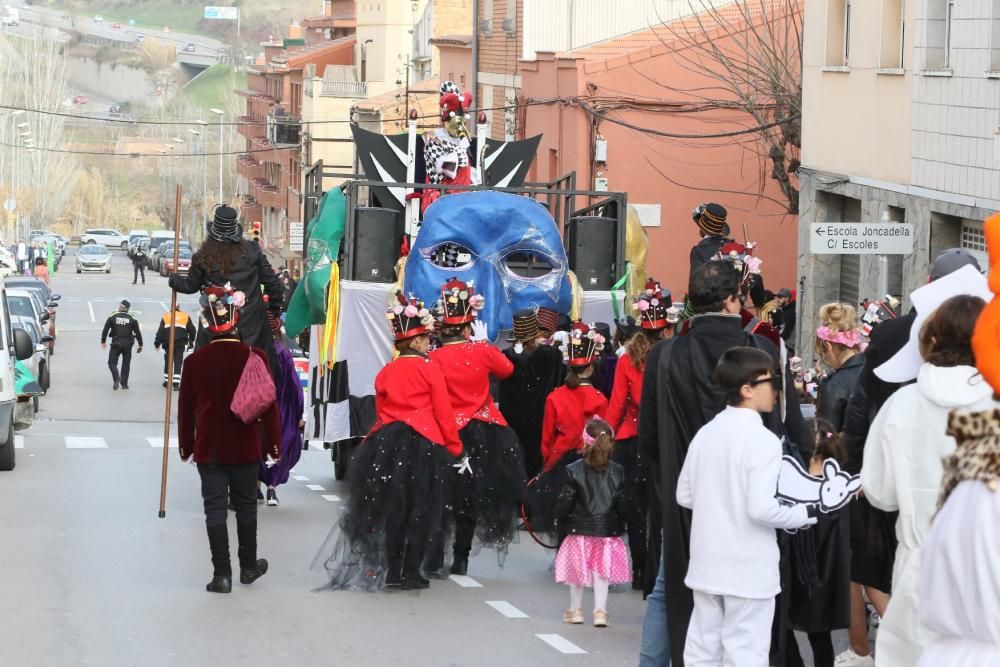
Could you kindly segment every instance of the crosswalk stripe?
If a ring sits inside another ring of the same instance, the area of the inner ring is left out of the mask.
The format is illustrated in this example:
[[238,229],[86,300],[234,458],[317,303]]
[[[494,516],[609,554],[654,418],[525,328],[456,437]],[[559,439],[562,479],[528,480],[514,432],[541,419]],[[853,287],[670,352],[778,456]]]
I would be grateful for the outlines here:
[[107,443],[103,437],[65,436],[65,448],[74,449],[108,448]]
[[536,634],[537,637],[559,651],[564,654],[585,654],[588,652],[574,644],[560,635],[556,634]]
[[307,488],[314,491],[325,491],[325,488],[323,486],[316,484],[307,484],[306,487]]
[[486,604],[492,607],[507,618],[530,618],[527,614],[505,601],[486,601]]
[[457,575],[451,574],[449,578],[463,588],[481,588],[484,586],[470,577],[462,575]]
[[292,477],[297,481],[311,481],[308,477],[300,475],[296,475]]
[[340,502],[341,500],[342,499],[338,496],[333,494],[323,494],[322,497],[326,500],[332,502]]
[[[163,444],[163,437],[147,437],[146,440],[152,448],[162,448]],[[172,448],[178,448],[178,438],[172,436],[169,440],[169,446]]]
[[14,445],[16,449],[24,449],[24,436],[19,435],[15,435],[14,440]]

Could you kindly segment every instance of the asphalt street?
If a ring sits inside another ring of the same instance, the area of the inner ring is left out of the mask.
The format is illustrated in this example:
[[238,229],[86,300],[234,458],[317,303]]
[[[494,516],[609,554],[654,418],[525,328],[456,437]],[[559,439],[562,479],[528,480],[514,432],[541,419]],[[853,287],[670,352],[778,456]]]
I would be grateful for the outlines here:
[[[165,278],[147,274],[147,285],[131,285],[131,265],[120,250],[115,250],[112,274],[75,274],[72,247],[51,282],[62,296],[50,393],[43,398],[34,426],[19,433],[16,470],[0,474],[0,531],[0,591],[7,603],[0,606],[0,663],[7,665],[204,665],[345,664],[474,665],[548,664],[633,665],[637,660],[644,603],[639,593],[629,590],[613,593],[609,602],[611,628],[584,626],[564,626],[560,617],[568,602],[567,588],[554,582],[548,568],[553,556],[522,533],[502,568],[488,550],[472,560],[468,579],[434,581],[427,591],[378,593],[316,592],[325,576],[309,567],[338,516],[348,489],[335,479],[327,451],[305,450],[288,484],[279,488],[280,508],[260,507],[260,554],[271,562],[268,574],[250,587],[235,584],[231,595],[210,595],[203,588],[212,576],[196,471],[170,452],[166,519],[158,518],[163,426],[162,354],[153,350],[152,339],[158,320],[171,301]],[[129,391],[114,391],[98,336],[104,321],[123,297],[130,300],[146,340],[144,352],[134,355]],[[181,304],[194,315],[195,297],[182,297]],[[230,521],[231,545],[235,552],[235,530]]]

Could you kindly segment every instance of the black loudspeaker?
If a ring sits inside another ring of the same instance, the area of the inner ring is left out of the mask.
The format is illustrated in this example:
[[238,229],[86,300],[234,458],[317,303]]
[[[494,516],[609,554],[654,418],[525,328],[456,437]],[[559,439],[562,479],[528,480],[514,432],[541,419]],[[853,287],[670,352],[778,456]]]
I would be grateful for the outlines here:
[[610,290],[615,282],[618,236],[615,219],[595,216],[578,216],[570,219],[566,232],[566,246],[569,268],[574,271],[583,290]]
[[400,256],[400,250],[403,234],[403,219],[401,213],[395,209],[371,207],[359,207],[355,209],[354,223],[355,227],[352,237],[352,271],[349,280],[382,283],[392,283],[395,279],[395,266]]

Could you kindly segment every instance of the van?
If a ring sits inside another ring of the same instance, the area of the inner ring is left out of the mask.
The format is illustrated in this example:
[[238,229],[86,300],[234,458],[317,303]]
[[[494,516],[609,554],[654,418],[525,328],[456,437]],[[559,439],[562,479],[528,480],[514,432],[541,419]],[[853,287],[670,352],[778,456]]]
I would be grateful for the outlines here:
[[[28,360],[34,354],[34,346],[29,335],[23,329],[12,329],[7,303],[6,287],[0,284],[0,325],[2,329],[0,333],[0,471],[9,471],[15,468],[15,412],[18,407],[15,380],[15,360]],[[24,404],[27,409],[31,410],[31,401]]]
[[174,232],[167,230],[159,230],[153,232],[150,236],[150,241],[149,252],[151,253],[157,249],[160,244],[167,240],[174,239]]

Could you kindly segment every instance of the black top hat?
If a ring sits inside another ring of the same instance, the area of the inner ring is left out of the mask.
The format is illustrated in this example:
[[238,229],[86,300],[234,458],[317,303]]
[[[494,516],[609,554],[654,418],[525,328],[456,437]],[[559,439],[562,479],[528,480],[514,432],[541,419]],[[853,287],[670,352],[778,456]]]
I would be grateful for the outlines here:
[[708,236],[728,236],[730,233],[730,229],[727,223],[727,210],[721,205],[714,203],[706,203],[701,205],[693,211],[693,219],[701,230]]
[[570,333],[570,339],[568,365],[574,368],[583,368],[593,363],[604,346],[605,340],[604,336],[597,332],[595,326],[590,326],[580,321],[572,322]]
[[544,331],[553,333],[558,330],[559,326],[560,314],[556,311],[550,308],[540,307],[537,312],[537,318],[538,328]]
[[637,314],[637,320],[640,327],[646,330],[659,330],[679,321],[679,312],[673,306],[670,292],[662,289],[659,283],[654,278],[649,278],[644,289],[635,299],[633,307]]
[[433,330],[434,320],[433,316],[420,300],[413,297],[407,299],[401,291],[396,291],[396,303],[387,309],[386,317],[389,321],[395,341],[402,341],[423,334],[430,334]]
[[209,234],[214,240],[225,242],[239,242],[242,237],[242,228],[238,221],[239,214],[235,209],[225,204],[221,204],[215,208],[212,222],[209,227]]
[[509,341],[523,343],[538,338],[540,334],[536,310],[526,309],[515,312],[513,316],[513,331]]

